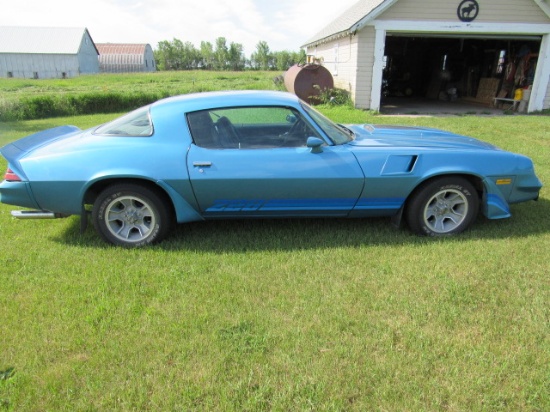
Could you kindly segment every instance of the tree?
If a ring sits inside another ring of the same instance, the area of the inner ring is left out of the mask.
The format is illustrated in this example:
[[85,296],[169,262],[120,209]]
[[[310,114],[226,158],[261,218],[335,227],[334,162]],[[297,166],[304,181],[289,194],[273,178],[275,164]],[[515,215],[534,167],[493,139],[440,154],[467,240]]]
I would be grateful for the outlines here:
[[190,70],[198,68],[200,63],[201,58],[200,57],[200,53],[194,46],[191,42],[188,41],[183,44],[181,61],[183,70]]
[[279,71],[286,71],[290,66],[294,65],[291,53],[287,51],[282,51],[280,52],[274,52],[273,55],[275,63],[275,65]]
[[172,64],[174,70],[179,70],[184,68],[183,65],[183,53],[184,45],[182,41],[178,39],[174,38],[172,42],[173,57]]
[[300,50],[300,52],[293,52],[285,51],[277,52],[273,53],[273,57],[277,70],[284,71],[288,70],[288,68],[296,64],[305,63],[306,59],[306,54],[304,50]]
[[201,67],[207,70],[211,70],[214,68],[215,58],[213,46],[210,42],[202,41],[200,47],[201,63]]
[[158,43],[157,50],[154,51],[154,54],[158,70],[172,70],[171,64],[172,56],[173,55],[172,44],[168,41],[165,40]]
[[263,70],[268,70],[272,68],[273,59],[268,45],[266,41],[260,41],[256,47],[256,52],[253,53],[251,57],[251,63],[253,68]]
[[192,43],[188,42],[183,43],[181,40],[174,38],[171,42],[167,41],[162,41],[158,43],[158,50],[155,51],[155,59],[160,70],[188,70],[197,68],[200,60],[200,52],[194,47]]
[[171,41],[165,40],[158,43],[158,46],[154,53],[158,70],[192,70],[196,69],[215,70],[229,70],[238,71],[243,70],[247,67],[257,70],[277,70],[284,71],[294,64],[305,61],[306,57],[303,50],[297,53],[288,51],[276,52],[271,52],[267,42],[261,40],[256,47],[256,51],[252,53],[250,62],[245,59],[243,44],[231,42],[228,48],[225,37],[218,37],[215,42],[215,48],[210,42],[202,41],[198,50],[190,41],[184,42],[175,38]]
[[229,53],[225,37],[220,37],[216,39],[216,47],[214,52],[215,60],[215,69],[220,70],[226,70],[228,65],[229,59]]
[[231,42],[230,45],[228,54],[229,60],[229,65],[231,70],[235,71],[239,71],[244,69],[244,57],[243,48],[242,44],[235,43]]

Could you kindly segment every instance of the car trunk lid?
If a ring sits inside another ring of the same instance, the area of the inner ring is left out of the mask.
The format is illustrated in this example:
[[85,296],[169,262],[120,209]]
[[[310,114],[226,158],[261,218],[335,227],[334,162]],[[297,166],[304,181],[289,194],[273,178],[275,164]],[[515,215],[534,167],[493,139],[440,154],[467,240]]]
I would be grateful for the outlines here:
[[39,132],[20,139],[13,142],[0,149],[3,155],[5,150],[10,148],[10,146],[16,147],[21,153],[27,153],[35,149],[59,139],[66,137],[80,131],[79,127],[73,126],[62,126]]
[[70,137],[81,131],[77,126],[61,126],[33,134],[15,141],[6,145],[0,149],[0,153],[5,157],[13,171],[14,172],[21,177],[26,177],[20,167],[20,160],[33,151],[52,142]]

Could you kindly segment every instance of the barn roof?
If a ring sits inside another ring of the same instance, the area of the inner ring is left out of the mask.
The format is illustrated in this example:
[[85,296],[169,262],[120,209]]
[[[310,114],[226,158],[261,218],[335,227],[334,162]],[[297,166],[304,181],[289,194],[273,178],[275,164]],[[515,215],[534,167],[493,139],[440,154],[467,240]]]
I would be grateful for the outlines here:
[[303,46],[308,46],[325,42],[352,33],[356,30],[358,25],[366,20],[369,20],[377,16],[391,5],[397,0],[361,0],[356,3],[316,34],[306,42]]
[[83,36],[87,35],[91,41],[91,36],[86,28],[70,28],[22,27],[12,27],[0,26],[0,53],[42,54],[78,54],[82,42]]
[[100,54],[100,55],[117,54],[115,55],[124,54],[134,54],[141,55],[145,54],[146,49],[149,44],[130,44],[108,43],[96,43],[96,46]]

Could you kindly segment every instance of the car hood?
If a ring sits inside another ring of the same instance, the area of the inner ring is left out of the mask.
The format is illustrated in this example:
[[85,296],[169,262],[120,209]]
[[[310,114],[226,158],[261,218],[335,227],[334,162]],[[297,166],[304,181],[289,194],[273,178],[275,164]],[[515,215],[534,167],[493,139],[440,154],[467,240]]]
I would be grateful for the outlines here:
[[361,125],[345,125],[355,133],[355,139],[348,144],[354,146],[373,147],[373,146],[396,147],[417,147],[441,149],[478,149],[498,150],[497,147],[485,142],[469,137],[463,136],[433,128],[400,126],[388,125],[378,125],[365,124]]

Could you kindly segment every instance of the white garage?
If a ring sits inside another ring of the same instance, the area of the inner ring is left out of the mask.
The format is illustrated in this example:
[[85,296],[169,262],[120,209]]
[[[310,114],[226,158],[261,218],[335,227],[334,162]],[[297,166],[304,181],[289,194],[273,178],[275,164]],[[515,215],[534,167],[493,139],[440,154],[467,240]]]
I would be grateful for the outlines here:
[[499,102],[509,103],[516,99],[523,99],[524,109],[531,112],[550,108],[550,5],[547,0],[361,0],[305,43],[309,61],[320,63],[332,72],[336,87],[349,90],[357,108],[380,110],[381,103],[386,96],[434,100],[457,100],[488,104]]

